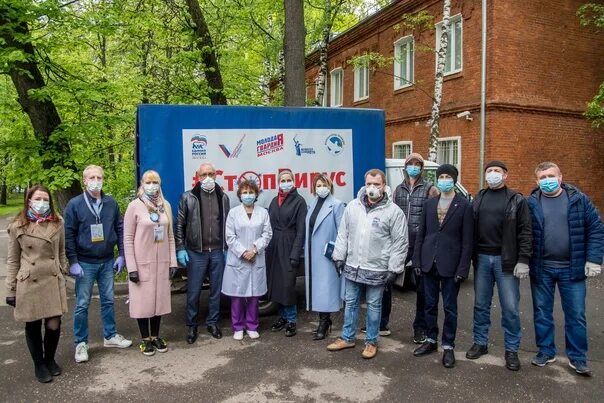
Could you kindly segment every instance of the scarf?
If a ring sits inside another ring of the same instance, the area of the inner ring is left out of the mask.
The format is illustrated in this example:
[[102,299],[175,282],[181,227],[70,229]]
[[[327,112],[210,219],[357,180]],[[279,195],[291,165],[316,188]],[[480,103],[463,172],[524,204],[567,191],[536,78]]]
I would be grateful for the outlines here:
[[278,193],[278,205],[280,208],[291,191],[286,193],[281,190],[279,190]]
[[157,194],[153,196],[148,196],[145,192],[140,198],[147,207],[150,212],[155,212],[159,214],[164,212],[163,203],[163,199],[158,191]]
[[41,215],[39,215],[30,209],[29,208],[26,214],[26,218],[31,222],[42,223],[48,221],[54,221],[54,216],[52,215],[50,210],[45,213]]

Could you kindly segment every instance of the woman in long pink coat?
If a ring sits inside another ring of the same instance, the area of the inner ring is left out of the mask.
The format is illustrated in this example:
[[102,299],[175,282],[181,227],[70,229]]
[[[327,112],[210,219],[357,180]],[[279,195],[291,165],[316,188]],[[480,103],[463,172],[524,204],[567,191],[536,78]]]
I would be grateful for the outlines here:
[[149,356],[154,355],[155,351],[164,352],[168,350],[166,342],[159,335],[161,316],[171,313],[170,271],[177,267],[170,205],[163,197],[160,186],[161,180],[157,172],[151,170],[144,172],[136,199],[129,204],[124,217],[124,244],[126,263],[129,275],[129,309],[131,317],[137,319],[142,339],[139,348],[143,354]]

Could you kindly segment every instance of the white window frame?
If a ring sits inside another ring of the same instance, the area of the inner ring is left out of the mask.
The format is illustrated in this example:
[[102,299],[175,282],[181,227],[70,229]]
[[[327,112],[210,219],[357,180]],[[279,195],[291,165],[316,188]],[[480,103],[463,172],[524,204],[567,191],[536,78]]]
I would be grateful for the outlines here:
[[[329,78],[329,90],[330,107],[339,107],[343,105],[343,91],[344,73],[343,68],[339,67],[330,71]],[[339,91],[340,99],[336,101],[335,97],[336,93],[334,86],[336,83],[333,76],[339,74],[340,78],[339,87]]]
[[[414,81],[414,61],[415,51],[414,37],[411,35],[398,39],[394,44],[394,55],[395,59],[394,64],[394,90],[405,88],[412,86]],[[401,63],[401,46],[406,44],[410,44],[411,46],[410,50],[408,50],[404,56],[406,59],[407,71],[405,72],[407,81],[401,79],[403,73]]]
[[[457,143],[457,160],[458,162],[456,166],[458,170],[459,173],[458,178],[458,182],[461,182],[460,178],[461,178],[462,167],[461,164],[462,161],[461,156],[461,146],[462,148],[461,140],[461,136],[453,136],[449,137],[444,137],[438,138],[438,149],[440,149],[440,144],[441,142],[450,141],[456,141]],[[438,158],[438,151],[437,153],[437,162],[439,165],[444,163],[446,162],[439,161]]]
[[[409,145],[409,154],[413,153],[413,142],[411,141],[397,141],[392,143],[392,158],[400,158],[396,156],[395,155],[395,150],[396,146],[407,145]],[[402,158],[403,159],[407,158],[406,157],[406,156]]]
[[[364,100],[369,98],[369,70],[368,66],[361,66],[354,69],[354,100],[355,102]],[[360,73],[361,71],[365,71],[365,88],[366,94],[360,94],[361,89],[360,85],[360,81],[362,77]]]
[[[457,41],[461,41],[460,52],[460,65],[458,69],[455,69],[455,64],[456,54],[451,54],[450,60],[451,66],[445,66],[445,70],[444,74],[445,76],[458,73],[463,70],[463,20],[461,14],[457,14],[450,17],[450,32],[448,46],[448,52],[454,52],[456,43]],[[440,41],[442,21],[435,25],[436,29],[436,51],[440,50]],[[454,25],[459,20],[460,26],[461,38],[456,38],[455,34]],[[437,66],[438,58],[435,56],[435,66]]]

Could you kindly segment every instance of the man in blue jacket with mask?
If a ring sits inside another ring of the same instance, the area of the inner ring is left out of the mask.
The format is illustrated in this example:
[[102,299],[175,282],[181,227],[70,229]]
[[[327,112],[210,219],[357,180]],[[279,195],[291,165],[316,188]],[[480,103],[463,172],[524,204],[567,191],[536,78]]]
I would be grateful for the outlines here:
[[555,334],[553,311],[555,288],[557,283],[565,319],[565,328],[566,350],[570,367],[580,375],[591,376],[591,371],[587,365],[587,331],[585,309],[586,287],[585,278],[599,276],[604,255],[604,227],[599,213],[588,197],[573,186],[562,182],[562,175],[558,166],[552,162],[542,162],[536,167],[535,172],[538,188],[533,191],[528,200],[532,221],[533,243],[533,251],[530,263],[530,272],[536,342],[539,351],[532,361],[533,365],[542,367],[556,360]]

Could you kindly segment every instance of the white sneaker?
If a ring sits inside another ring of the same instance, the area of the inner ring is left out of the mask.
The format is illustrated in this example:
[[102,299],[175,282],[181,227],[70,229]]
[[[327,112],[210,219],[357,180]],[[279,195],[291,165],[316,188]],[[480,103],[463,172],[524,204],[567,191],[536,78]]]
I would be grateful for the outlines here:
[[233,335],[233,338],[238,341],[243,340],[244,335],[244,331],[242,330],[238,331],[235,331]]
[[88,356],[88,346],[86,342],[81,342],[76,345],[75,352],[75,361],[78,363],[84,362],[88,361],[89,357]]
[[258,339],[260,336],[258,332],[256,331],[248,330],[246,331],[248,335],[251,339]]
[[109,339],[104,339],[104,347],[109,347],[126,348],[131,346],[133,341],[125,339],[124,337],[119,334],[115,334],[114,336]]

